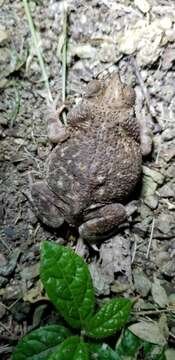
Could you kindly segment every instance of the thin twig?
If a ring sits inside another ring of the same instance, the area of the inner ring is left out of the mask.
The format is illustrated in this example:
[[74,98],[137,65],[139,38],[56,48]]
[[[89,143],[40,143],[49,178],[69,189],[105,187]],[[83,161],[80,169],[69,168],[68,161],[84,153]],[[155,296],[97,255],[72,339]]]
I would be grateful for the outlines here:
[[131,262],[132,265],[133,263],[135,258],[137,247],[138,240],[137,235],[135,235],[135,239],[133,248],[133,252]]
[[151,104],[150,96],[139,71],[139,69],[136,61],[134,57],[131,57],[131,63],[133,67],[137,78],[140,84],[141,89],[143,94],[146,101],[146,104],[150,113],[154,119],[155,121],[156,117],[156,113],[155,110]]
[[174,307],[173,309],[169,308],[171,309],[161,309],[153,310],[137,311],[139,310],[132,311],[132,314],[140,316],[153,315],[164,313],[170,313],[175,311]]
[[[66,88],[67,70],[67,11],[66,7],[64,7],[63,14],[63,39],[62,56],[62,100],[63,104],[65,103],[66,95]],[[66,126],[67,124],[67,120],[65,111],[63,111],[62,116],[64,125]]]
[[53,100],[49,85],[47,73],[46,72],[44,63],[40,48],[38,44],[38,40],[36,32],[34,26],[32,18],[27,0],[22,0],[23,2],[24,7],[28,22],[34,45],[37,55],[43,78],[48,95],[49,100],[52,104]]
[[154,229],[155,225],[155,218],[153,218],[151,228],[151,232],[149,241],[147,250],[146,257],[148,259],[151,246],[152,242]]

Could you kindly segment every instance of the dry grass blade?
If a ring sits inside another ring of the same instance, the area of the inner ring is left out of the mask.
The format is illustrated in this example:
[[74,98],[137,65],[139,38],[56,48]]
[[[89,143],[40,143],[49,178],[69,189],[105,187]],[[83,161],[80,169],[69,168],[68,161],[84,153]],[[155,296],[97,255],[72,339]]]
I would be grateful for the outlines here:
[[149,241],[147,250],[146,257],[148,259],[151,246],[152,242],[154,229],[155,225],[155,220],[153,217],[151,228],[151,232]]
[[44,62],[42,56],[40,48],[38,45],[38,41],[36,32],[34,26],[32,18],[27,0],[22,0],[23,2],[24,7],[28,22],[34,45],[38,59],[41,70],[45,85],[48,95],[49,100],[52,104],[53,103],[53,99],[51,93],[49,85],[48,78],[45,68]]
[[[65,7],[64,6],[63,15],[63,40],[62,57],[62,100],[63,104],[64,104],[66,97],[66,87],[67,69],[67,11]],[[67,121],[66,114],[63,110],[62,116],[64,125],[67,125]]]

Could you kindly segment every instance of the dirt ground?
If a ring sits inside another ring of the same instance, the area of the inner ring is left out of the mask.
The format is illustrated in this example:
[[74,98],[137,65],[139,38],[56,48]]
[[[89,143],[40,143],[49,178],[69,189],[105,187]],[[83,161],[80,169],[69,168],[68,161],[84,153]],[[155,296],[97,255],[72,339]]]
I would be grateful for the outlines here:
[[136,116],[146,120],[148,127],[153,131],[153,149],[151,155],[143,160],[143,172],[141,189],[134,197],[135,202],[132,206],[133,213],[129,220],[121,226],[116,236],[102,243],[90,244],[84,243],[66,226],[58,232],[48,228],[39,222],[32,211],[25,194],[29,187],[30,180],[44,178],[44,165],[51,147],[47,139],[46,117],[47,109],[47,95],[22,2],[17,0],[0,0],[0,353],[3,359],[9,359],[13,348],[19,338],[28,331],[48,322],[52,322],[54,311],[45,296],[39,278],[39,267],[40,245],[42,240],[53,240],[72,247],[88,262],[99,301],[111,296],[140,296],[138,303],[138,314],[151,310],[159,317],[160,313],[164,313],[169,329],[169,344],[175,347],[175,176],[175,122],[175,0],[150,0],[140,1],[123,0],[119,1],[109,0],[72,0],[66,2],[53,0],[40,0],[30,1],[31,11],[38,35],[38,43],[42,51],[52,95],[54,99],[58,96],[58,106],[62,104],[61,94],[62,88],[62,73],[63,5],[67,3],[68,23],[67,75],[67,99],[74,103],[78,101],[87,82],[94,77],[112,67],[118,70],[123,81],[135,88],[136,94]]

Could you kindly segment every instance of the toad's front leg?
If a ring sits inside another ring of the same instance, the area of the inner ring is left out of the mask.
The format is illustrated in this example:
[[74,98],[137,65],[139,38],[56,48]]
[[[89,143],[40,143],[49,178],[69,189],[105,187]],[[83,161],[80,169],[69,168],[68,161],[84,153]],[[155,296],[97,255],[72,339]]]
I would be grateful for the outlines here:
[[116,203],[112,204],[106,205],[98,209],[89,212],[85,217],[85,221],[79,228],[79,232],[81,237],[89,241],[102,240],[112,235],[115,231],[118,225],[122,223],[126,220],[127,216],[127,213],[124,206],[123,205],[118,203]]

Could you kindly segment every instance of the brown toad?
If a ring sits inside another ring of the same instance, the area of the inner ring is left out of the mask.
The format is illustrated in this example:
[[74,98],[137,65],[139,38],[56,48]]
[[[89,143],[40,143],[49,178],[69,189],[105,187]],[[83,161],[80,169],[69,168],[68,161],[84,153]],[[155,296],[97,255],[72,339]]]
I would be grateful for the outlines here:
[[140,131],[140,126],[135,117],[133,107],[135,100],[135,91],[121,82],[116,73],[103,80],[92,80],[87,86],[86,94],[81,103],[73,108],[68,115],[68,127],[64,128],[60,121],[55,119],[50,119],[50,130],[53,130],[56,121],[57,132],[50,131],[52,140],[58,143],[51,153],[48,160],[46,181],[33,183],[31,190],[31,199],[37,216],[46,224],[54,228],[60,227],[65,221],[71,225],[79,228],[79,232],[82,237],[88,240],[102,239],[108,237],[127,216],[124,204],[128,197],[133,191],[140,178],[142,161]]

